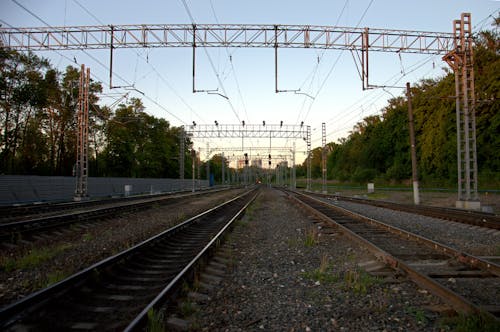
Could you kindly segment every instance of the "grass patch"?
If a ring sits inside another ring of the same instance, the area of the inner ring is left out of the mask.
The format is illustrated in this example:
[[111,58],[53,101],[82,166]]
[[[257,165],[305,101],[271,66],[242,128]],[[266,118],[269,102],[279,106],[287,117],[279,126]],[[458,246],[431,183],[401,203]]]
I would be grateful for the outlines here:
[[187,300],[180,303],[179,308],[180,312],[183,317],[188,317],[194,315],[197,311],[196,305],[192,302],[188,300]]
[[92,240],[93,238],[92,234],[88,233],[86,233],[82,236],[82,240],[85,242],[88,242]]
[[[235,226],[240,227],[248,227],[248,223],[249,224],[247,221],[240,219],[235,222]],[[250,219],[249,221],[251,221]]]
[[305,246],[310,247],[315,245],[319,243],[319,239],[320,233],[316,227],[311,227],[305,230],[305,237],[304,244]]
[[49,248],[35,248],[30,250],[29,253],[21,257],[15,258],[9,258],[5,260],[1,263],[0,268],[8,272],[19,269],[27,269],[34,268],[51,259],[57,255],[72,247],[72,244],[63,244],[55,247]]
[[150,309],[147,314],[148,318],[147,331],[150,332],[161,332],[166,331],[165,328],[164,319],[163,314],[153,309]]
[[345,289],[350,290],[356,294],[366,294],[369,289],[373,286],[381,283],[380,279],[372,276],[366,272],[362,270],[348,270],[344,275]]
[[500,322],[490,318],[483,313],[473,314],[468,315],[464,314],[459,314],[456,316],[443,318],[440,323],[441,327],[444,329],[451,330],[457,332],[493,332],[500,331]]
[[321,258],[320,266],[319,268],[309,272],[303,272],[303,276],[308,279],[322,283],[334,283],[338,281],[339,277],[333,273],[333,266],[329,262],[327,255],[323,255]]
[[63,271],[55,271],[53,272],[48,274],[46,280],[45,286],[47,287],[60,281],[66,278],[69,274]]
[[426,325],[427,323],[427,318],[425,314],[425,311],[421,309],[412,307],[410,307],[406,309],[406,312],[414,316],[417,323],[417,324],[422,325]]
[[374,192],[372,193],[368,193],[367,196],[368,198],[373,199],[383,200],[388,198],[388,195],[386,193],[378,192]]

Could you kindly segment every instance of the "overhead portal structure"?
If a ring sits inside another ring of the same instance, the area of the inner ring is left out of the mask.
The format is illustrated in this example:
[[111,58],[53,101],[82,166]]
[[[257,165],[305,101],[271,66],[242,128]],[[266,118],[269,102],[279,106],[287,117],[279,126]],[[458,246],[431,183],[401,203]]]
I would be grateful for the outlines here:
[[[457,123],[458,205],[468,208],[480,208],[477,193],[477,171],[474,80],[472,47],[471,16],[467,13],[463,13],[460,20],[454,21],[453,33],[421,31],[303,25],[188,24],[151,24],[45,27],[0,28],[0,44],[13,50],[22,51],[101,49],[110,49],[110,88],[112,77],[113,50],[119,48],[186,47],[192,48],[194,61],[196,47],[232,47],[275,48],[275,68],[276,92],[288,92],[278,89],[277,75],[278,61],[277,48],[305,48],[343,50],[351,51],[356,64],[360,64],[359,72],[363,89],[367,89],[387,86],[373,85],[369,83],[369,52],[387,52],[444,55],[443,59],[453,68],[455,74]],[[310,150],[310,130],[305,136]],[[197,92],[194,87],[195,69],[193,61],[193,91]],[[310,167],[308,167],[308,189],[310,189]],[[288,90],[296,93],[300,90]]]
[[[289,179],[290,187],[296,189],[296,173],[295,154],[302,152],[306,155],[306,151],[296,151],[295,146],[295,142],[293,142],[293,147],[281,146],[283,147],[275,146],[270,147],[252,146],[246,148],[242,147],[220,147],[208,148],[207,159],[214,153],[220,153],[223,159],[230,161],[230,162],[235,161],[239,167],[238,163],[243,160],[246,153],[251,166],[255,166],[255,161],[260,160],[261,162],[259,166],[267,175],[267,184],[271,185],[270,177],[272,164],[274,168],[282,162],[288,163],[289,159],[291,162],[291,173]],[[225,176],[224,164],[223,163],[222,175],[223,181]],[[204,150],[201,147],[200,152]]]
[[[294,144],[292,156],[292,161],[295,166],[295,140],[303,140],[306,145],[306,160],[307,170],[306,189],[311,191],[311,130],[310,126],[302,124],[301,125],[273,124],[243,124],[231,124],[227,125],[223,124],[209,125],[201,124],[184,127],[184,131],[188,137],[205,139],[212,138],[220,138],[237,139],[241,138],[241,148],[234,148],[240,151],[246,151],[255,150],[254,146],[245,148],[245,139],[259,138],[262,139],[269,139],[269,147],[262,147],[262,150],[271,153],[272,145],[272,139],[289,139],[294,140]],[[211,152],[207,147],[208,156]]]

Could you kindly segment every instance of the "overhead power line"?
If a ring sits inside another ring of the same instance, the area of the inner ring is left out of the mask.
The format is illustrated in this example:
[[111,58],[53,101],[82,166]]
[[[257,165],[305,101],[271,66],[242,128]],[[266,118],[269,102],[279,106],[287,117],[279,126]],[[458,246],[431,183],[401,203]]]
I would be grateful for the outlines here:
[[[144,61],[152,68],[155,73],[163,82],[174,94],[178,98],[179,98],[184,105],[196,116],[201,120],[205,121],[187,102],[168,81],[156,68],[155,66],[146,59],[136,50],[134,50],[135,54]],[[88,9],[77,0],[73,0],[74,4],[75,3],[90,16],[97,22],[105,26],[105,23],[101,20]]]
[[[144,93],[140,92],[143,96],[152,102],[170,115],[182,123],[186,125],[187,123],[172,113],[166,108],[155,101]],[[12,0],[13,2],[31,15],[47,26],[51,28],[52,28],[52,26],[33,12],[15,0]],[[89,54],[86,50],[82,50],[85,54],[107,70],[109,70],[109,67],[93,56]],[[133,86],[128,81],[119,75],[115,73],[116,78],[117,77],[127,84],[129,86]]]
[[[220,87],[232,111],[238,120],[239,123],[241,123],[241,120],[228,95],[223,83],[211,57],[206,48],[205,46],[204,48],[203,48],[206,54],[212,69],[216,77]],[[196,24],[193,16],[187,4],[186,0],[181,0],[193,26]],[[193,35],[197,32],[193,31]]]

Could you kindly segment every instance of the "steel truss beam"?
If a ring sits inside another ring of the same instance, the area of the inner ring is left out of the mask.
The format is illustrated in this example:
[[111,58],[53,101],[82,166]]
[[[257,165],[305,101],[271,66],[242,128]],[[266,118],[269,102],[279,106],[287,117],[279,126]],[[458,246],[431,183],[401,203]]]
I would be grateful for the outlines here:
[[291,138],[307,140],[307,132],[310,131],[310,126],[292,125],[274,125],[270,124],[262,125],[248,124],[244,125],[240,124],[228,125],[221,124],[215,125],[192,125],[185,128],[186,134],[193,138],[274,138]]
[[[238,152],[242,153],[248,152],[251,156],[253,152],[257,153],[264,153],[263,157],[268,158],[268,154],[272,152],[289,152],[293,151],[293,147],[262,147],[248,147],[247,148],[237,147],[219,148],[215,147],[209,149],[210,154],[215,153],[233,152]],[[226,158],[229,156],[225,154]],[[300,152],[302,151],[297,151]]]
[[43,50],[96,49],[158,47],[228,47],[283,48],[302,48],[363,50],[363,32],[369,35],[370,44],[364,46],[373,51],[440,54],[445,54],[453,49],[453,33],[381,29],[372,29],[345,27],[301,25],[254,25],[232,24],[143,24],[139,25],[119,25],[43,27],[0,28],[0,33],[3,45],[15,50]]
[[[307,156],[307,190],[311,190],[311,130],[310,126],[301,124],[302,125],[270,124],[245,124],[241,124],[225,125],[224,124],[210,125],[195,125],[187,126],[184,130],[187,136],[191,138],[243,138],[270,138],[268,139],[277,138],[300,139],[305,141],[307,148],[306,154]],[[295,164],[295,140],[291,158],[294,164]],[[262,148],[263,151],[274,150],[271,146]],[[237,148],[237,151],[256,149],[254,148],[242,148]],[[292,175],[293,187],[295,186],[295,174]]]

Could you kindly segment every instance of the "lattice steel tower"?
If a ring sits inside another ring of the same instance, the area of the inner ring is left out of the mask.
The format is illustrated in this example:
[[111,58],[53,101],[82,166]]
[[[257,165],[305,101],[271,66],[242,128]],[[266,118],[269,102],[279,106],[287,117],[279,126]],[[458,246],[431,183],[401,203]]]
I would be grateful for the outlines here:
[[79,105],[78,114],[78,125],[77,140],[75,173],[76,179],[76,186],[74,198],[75,201],[79,201],[86,198],[88,195],[87,191],[88,175],[88,122],[89,118],[88,114],[89,102],[89,87],[90,71],[89,67],[85,72],[85,67],[82,63],[81,67],[79,84],[78,107]]
[[455,74],[456,100],[457,151],[458,185],[458,196],[457,207],[468,208],[480,208],[480,204],[478,200],[478,173],[476,143],[475,102],[474,79],[473,56],[473,44],[471,18],[470,13],[463,13],[460,20],[453,21],[454,45],[454,49],[442,58],[453,68]]

